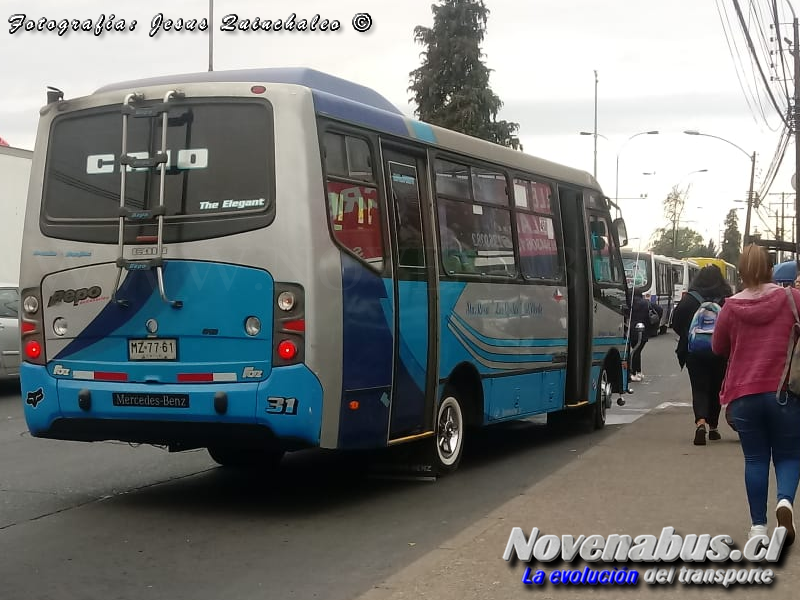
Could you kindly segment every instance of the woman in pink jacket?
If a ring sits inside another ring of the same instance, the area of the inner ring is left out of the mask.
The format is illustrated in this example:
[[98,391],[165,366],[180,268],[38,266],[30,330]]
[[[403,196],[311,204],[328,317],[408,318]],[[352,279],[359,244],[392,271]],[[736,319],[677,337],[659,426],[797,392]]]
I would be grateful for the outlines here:
[[[795,533],[792,507],[800,478],[800,399],[786,391],[783,376],[789,339],[793,334],[794,317],[786,290],[772,282],[772,269],[766,249],[752,244],[744,249],[739,262],[739,272],[745,289],[727,300],[718,317],[712,341],[713,352],[728,357],[728,366],[720,397],[722,406],[730,404],[733,421],[739,434],[745,459],[745,483],[752,525],[748,539],[756,535],[766,535],[768,486],[771,459],[774,465],[777,484],[777,499],[776,516],[778,525],[787,527],[786,547],[794,541]],[[800,291],[788,287],[799,307]]]

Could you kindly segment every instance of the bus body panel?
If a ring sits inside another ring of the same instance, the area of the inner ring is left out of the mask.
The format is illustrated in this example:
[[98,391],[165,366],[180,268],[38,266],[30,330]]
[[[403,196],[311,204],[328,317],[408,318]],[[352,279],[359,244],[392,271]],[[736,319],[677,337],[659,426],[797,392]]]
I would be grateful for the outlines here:
[[484,381],[484,421],[488,422],[507,418],[514,415],[540,413],[563,406],[563,377],[567,347],[567,317],[568,295],[565,286],[504,284],[500,283],[470,283],[442,280],[440,284],[441,321],[440,328],[441,349],[440,379],[446,379],[460,363],[473,363]]

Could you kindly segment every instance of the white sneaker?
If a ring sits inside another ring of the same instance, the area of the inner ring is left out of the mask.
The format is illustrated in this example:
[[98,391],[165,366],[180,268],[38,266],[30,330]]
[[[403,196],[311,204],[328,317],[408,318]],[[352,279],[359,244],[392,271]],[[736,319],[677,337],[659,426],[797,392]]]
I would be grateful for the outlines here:
[[749,540],[758,535],[768,536],[768,531],[766,525],[753,525],[750,530],[748,536],[748,540]]
[[788,547],[794,542],[795,536],[795,526],[793,516],[793,509],[791,504],[787,499],[783,499],[778,502],[776,509],[776,517],[778,525],[787,528],[787,534],[784,547]]
[[633,374],[630,376],[630,380],[636,382],[640,382],[644,379],[643,378],[641,374]]

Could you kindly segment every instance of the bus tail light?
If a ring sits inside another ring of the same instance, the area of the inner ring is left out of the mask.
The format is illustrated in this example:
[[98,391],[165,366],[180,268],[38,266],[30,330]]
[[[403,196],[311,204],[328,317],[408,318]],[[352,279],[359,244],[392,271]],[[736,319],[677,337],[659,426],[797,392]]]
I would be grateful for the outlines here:
[[43,330],[43,317],[41,308],[42,304],[39,290],[34,288],[21,289],[22,309],[20,329],[22,353],[22,360],[33,364],[42,365],[46,364],[45,355],[45,348]]
[[285,360],[292,360],[297,354],[297,346],[290,340],[284,340],[279,343],[277,348],[279,356]]
[[276,282],[274,291],[273,320],[273,365],[277,367],[302,363],[305,357],[305,331],[304,296],[303,288],[296,284]]
[[36,340],[28,340],[25,344],[25,353],[26,357],[35,361],[40,358],[41,354],[41,344]]

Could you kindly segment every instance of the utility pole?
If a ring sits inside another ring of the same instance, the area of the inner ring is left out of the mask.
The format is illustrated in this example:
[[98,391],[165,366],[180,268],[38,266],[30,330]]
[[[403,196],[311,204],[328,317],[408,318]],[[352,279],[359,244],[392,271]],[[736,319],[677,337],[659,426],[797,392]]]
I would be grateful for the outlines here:
[[595,79],[594,98],[594,128],[593,132],[594,146],[594,166],[593,175],[596,180],[597,177],[597,139],[598,135],[597,128],[598,93],[598,74],[597,70],[594,70]]
[[[794,58],[794,96],[793,119],[795,139],[795,178],[800,177],[800,112],[798,109],[800,106],[800,33],[798,19],[795,15],[793,21],[793,44],[792,51]],[[796,245],[800,240],[800,219],[796,219],[794,231],[795,245],[795,252],[796,270],[800,275],[800,248]],[[795,215],[800,214],[800,194],[795,194]],[[792,11],[794,15],[793,7]]]

